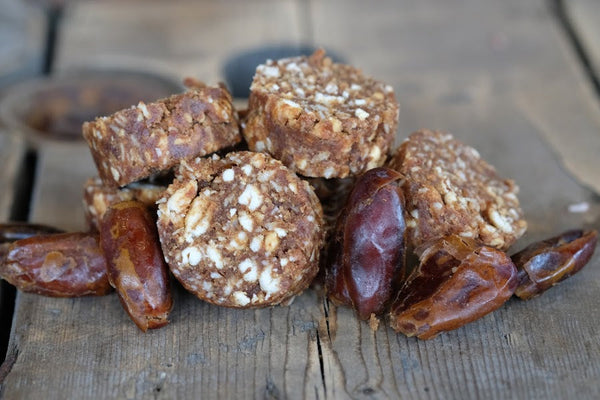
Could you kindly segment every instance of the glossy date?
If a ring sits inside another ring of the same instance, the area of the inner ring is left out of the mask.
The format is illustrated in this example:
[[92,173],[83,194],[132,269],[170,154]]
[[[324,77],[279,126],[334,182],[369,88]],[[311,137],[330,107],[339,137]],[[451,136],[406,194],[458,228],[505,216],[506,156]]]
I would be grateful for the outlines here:
[[97,235],[82,233],[63,233],[37,236],[30,237],[1,245],[0,253],[0,276],[7,281],[22,291],[55,297],[76,297],[88,295],[104,295],[112,290],[108,281],[105,257],[100,249]]
[[511,259],[504,253],[496,249],[478,244],[474,241],[451,235],[437,241],[423,252],[420,257],[420,264],[408,277],[392,306],[390,320],[392,328],[408,336],[416,336],[421,339],[430,339],[442,332],[456,329],[497,309],[512,296],[517,284],[517,271]]
[[518,269],[518,286],[514,294],[524,300],[535,297],[565,279],[580,271],[590,260],[596,247],[598,234],[595,230],[588,231],[576,230],[571,230],[549,239],[532,244],[523,250],[513,255],[512,259]]
[[162,254],[155,223],[145,205],[136,201],[126,201],[115,204],[108,209],[100,224],[100,238],[101,246],[107,258],[109,279],[111,284],[116,290],[125,309],[137,326],[144,332],[148,329],[158,328],[168,324],[168,316],[173,304],[167,267]]
[[365,320],[384,311],[391,298],[393,291],[397,289],[404,275],[405,263],[405,224],[403,215],[404,198],[400,185],[403,175],[388,168],[376,168],[368,171],[358,178],[339,217],[331,242],[326,280],[327,293],[335,303],[349,305],[357,311],[359,318]]

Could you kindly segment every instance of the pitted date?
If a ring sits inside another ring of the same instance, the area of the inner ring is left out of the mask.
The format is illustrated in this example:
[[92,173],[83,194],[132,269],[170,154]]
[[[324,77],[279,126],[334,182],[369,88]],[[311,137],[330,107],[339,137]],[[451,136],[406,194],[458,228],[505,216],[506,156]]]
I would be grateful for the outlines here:
[[503,252],[454,235],[450,235],[436,242],[425,250],[420,257],[420,264],[408,277],[392,306],[390,318],[392,328],[408,336],[416,336],[421,339],[430,339],[442,332],[456,329],[497,309],[511,297],[517,285],[517,271],[511,259]]
[[590,260],[596,247],[598,233],[594,230],[589,231],[571,230],[549,239],[532,244],[523,250],[513,255],[512,259],[518,269],[518,286],[514,294],[524,300],[535,297],[565,279],[580,271]]
[[0,253],[0,276],[7,281],[22,291],[55,297],[76,297],[90,295],[104,295],[112,290],[107,275],[106,260],[100,248],[97,235],[82,233],[65,233],[34,236],[1,245]]
[[100,223],[100,238],[101,246],[107,258],[109,279],[111,284],[116,290],[126,311],[138,327],[144,332],[148,329],[158,328],[168,324],[168,316],[173,304],[170,289],[170,285],[167,267],[162,254],[155,223],[144,204],[136,201],[126,201],[115,204],[109,208]]
[[64,231],[47,225],[27,223],[25,222],[9,222],[7,223],[0,223],[0,243],[10,242],[44,234],[61,233]]
[[359,318],[366,320],[373,314],[380,314],[389,303],[394,290],[398,289],[400,283],[404,276],[405,262],[405,224],[403,215],[404,198],[400,185],[403,175],[393,170],[385,168],[374,168],[358,178],[339,217],[331,243],[326,281],[328,295],[334,302],[351,306],[357,311]]

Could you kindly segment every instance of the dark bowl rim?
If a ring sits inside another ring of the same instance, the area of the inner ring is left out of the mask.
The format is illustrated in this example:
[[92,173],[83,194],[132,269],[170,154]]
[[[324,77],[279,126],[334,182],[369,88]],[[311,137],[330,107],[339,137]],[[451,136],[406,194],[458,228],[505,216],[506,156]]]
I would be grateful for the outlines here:
[[158,82],[171,91],[168,95],[178,93],[184,90],[185,86],[172,77],[154,72],[133,70],[120,68],[108,69],[77,68],[77,69],[66,70],[50,76],[39,76],[19,81],[9,85],[3,90],[0,99],[0,127],[0,131],[20,137],[33,147],[37,147],[49,143],[59,143],[80,145],[84,141],[75,139],[53,138],[46,135],[24,123],[22,119],[14,112],[15,105],[35,94],[64,85],[91,80],[105,79],[112,76],[121,79],[131,78]]

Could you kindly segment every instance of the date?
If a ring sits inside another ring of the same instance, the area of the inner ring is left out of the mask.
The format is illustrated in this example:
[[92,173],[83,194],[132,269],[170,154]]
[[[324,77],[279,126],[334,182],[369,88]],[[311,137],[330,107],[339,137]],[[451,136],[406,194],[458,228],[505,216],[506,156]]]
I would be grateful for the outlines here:
[[328,295],[336,303],[352,306],[363,320],[382,313],[389,302],[393,292],[397,290],[404,276],[405,264],[405,223],[403,215],[404,205],[404,197],[400,185],[403,175],[393,170],[385,168],[376,168],[368,171],[358,178],[339,217],[331,242],[326,283]]
[[168,317],[173,304],[167,267],[162,254],[155,222],[144,204],[137,201],[124,201],[109,207],[100,224],[100,238],[101,246],[107,258],[109,281],[116,290],[125,309],[136,325],[144,332],[148,329],[158,328],[168,324]]
[[104,295],[112,290],[108,280],[106,262],[105,258],[100,248],[97,235],[82,233],[63,233],[37,236],[2,244],[0,248],[0,276],[11,284],[23,291],[54,297],[76,297],[90,295]]
[[571,230],[549,239],[532,244],[521,251],[513,255],[512,259],[518,269],[518,286],[514,294],[522,299],[527,300],[539,295],[558,283],[580,271],[590,260],[597,244],[598,231],[592,230],[588,231],[578,230]]
[[0,243],[10,242],[35,236],[54,233],[62,233],[62,230],[47,225],[27,223],[25,222],[9,222],[0,224]]
[[415,336],[421,339],[430,339],[442,332],[456,329],[497,309],[511,297],[517,285],[517,270],[510,258],[503,252],[493,248],[481,245],[472,240],[465,239],[455,235],[451,235],[437,241],[422,252],[419,264],[406,280],[391,308],[390,319],[392,328],[408,336]]

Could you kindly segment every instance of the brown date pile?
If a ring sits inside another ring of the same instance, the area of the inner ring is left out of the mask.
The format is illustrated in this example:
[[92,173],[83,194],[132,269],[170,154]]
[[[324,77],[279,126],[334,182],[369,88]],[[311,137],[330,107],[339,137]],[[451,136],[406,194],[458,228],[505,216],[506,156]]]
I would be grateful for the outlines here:
[[57,233],[55,228],[39,225],[17,224],[0,224],[0,277],[23,291],[53,297],[76,297],[92,295],[104,295],[116,289],[124,308],[134,322],[142,331],[166,325],[173,304],[171,295],[169,275],[160,246],[155,221],[145,204],[135,201],[123,201],[110,207],[101,222],[100,232],[76,233]]
[[[373,319],[385,315],[393,329],[408,336],[430,339],[442,332],[455,329],[498,309],[513,295],[526,300],[538,295],[581,270],[591,258],[597,243],[597,231],[570,230],[550,239],[535,243],[510,257],[503,251],[486,245],[477,240],[451,234],[411,249],[407,238],[406,201],[403,186],[406,176],[394,170],[382,167],[367,171],[356,180],[329,241],[325,284],[328,296],[334,303],[353,307],[361,320]],[[18,223],[0,224],[0,276],[22,291],[56,297],[72,297],[108,294],[114,287],[128,315],[142,331],[167,325],[172,304],[169,273],[162,254],[156,228],[155,218],[144,204],[136,201],[124,201],[112,205],[101,220],[99,232],[77,233],[63,233],[49,226]],[[418,257],[418,264],[412,267],[407,261],[413,253]]]
[[[388,317],[392,328],[408,336],[415,336],[421,339],[430,339],[442,332],[456,329],[499,308],[513,295],[525,300],[539,295],[556,284],[581,270],[591,258],[597,243],[597,231],[570,230],[550,239],[535,243],[510,257],[504,252],[475,240],[451,234],[420,246],[414,250],[419,259],[418,265],[407,267],[407,246],[404,197],[401,187],[404,176],[392,169],[377,168],[367,172],[358,178],[341,213],[330,243],[326,285],[329,298],[335,303],[352,307],[363,320],[376,318],[389,310]],[[407,268],[412,271],[405,277]]]

